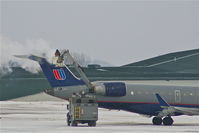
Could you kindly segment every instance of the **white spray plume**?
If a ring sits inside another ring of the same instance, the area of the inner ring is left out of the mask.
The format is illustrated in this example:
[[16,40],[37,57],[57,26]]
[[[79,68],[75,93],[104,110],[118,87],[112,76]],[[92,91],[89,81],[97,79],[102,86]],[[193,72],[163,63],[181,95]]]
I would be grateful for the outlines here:
[[23,68],[28,71],[32,72],[33,73],[37,73],[40,69],[38,63],[27,59],[19,59],[13,56],[14,55],[27,55],[32,54],[44,57],[49,61],[50,61],[54,53],[55,49],[53,49],[50,45],[50,43],[45,40],[41,39],[33,40],[27,40],[22,43],[20,42],[14,41],[6,37],[0,35],[0,69],[4,71],[7,70],[11,71],[11,67],[15,66],[19,66]]

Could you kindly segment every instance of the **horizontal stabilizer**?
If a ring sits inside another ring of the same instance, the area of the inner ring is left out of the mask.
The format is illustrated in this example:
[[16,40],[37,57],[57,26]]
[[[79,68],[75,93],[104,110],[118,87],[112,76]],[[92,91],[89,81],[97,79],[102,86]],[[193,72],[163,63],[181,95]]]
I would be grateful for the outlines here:
[[45,58],[33,55],[13,55],[16,57],[24,59],[28,59],[39,62],[40,64],[46,62],[47,62]]

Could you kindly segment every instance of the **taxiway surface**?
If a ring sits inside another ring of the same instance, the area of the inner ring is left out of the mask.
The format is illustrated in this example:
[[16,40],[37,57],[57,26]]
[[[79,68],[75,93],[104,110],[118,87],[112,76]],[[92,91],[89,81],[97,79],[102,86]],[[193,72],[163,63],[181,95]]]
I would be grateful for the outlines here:
[[52,102],[30,102],[8,101],[0,102],[1,109],[0,116],[0,132],[3,133],[140,133],[151,133],[149,132],[156,133],[154,132],[163,133],[169,133],[173,132],[178,133],[182,133],[186,132],[191,133],[199,133],[199,116],[182,116],[174,117],[174,126],[155,126],[151,124],[151,118],[147,118],[137,114],[121,111],[117,111],[113,110],[111,111],[104,109],[99,109],[99,119],[96,127],[87,127],[87,125],[81,125],[78,127],[68,127],[66,123],[66,106],[67,102],[60,101]]

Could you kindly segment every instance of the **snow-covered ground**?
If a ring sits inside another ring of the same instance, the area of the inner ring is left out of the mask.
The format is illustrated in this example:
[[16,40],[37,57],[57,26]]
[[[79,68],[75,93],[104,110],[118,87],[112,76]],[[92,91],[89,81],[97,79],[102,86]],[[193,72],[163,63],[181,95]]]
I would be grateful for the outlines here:
[[173,132],[178,133],[189,132],[199,133],[199,116],[185,116],[173,117],[175,122],[173,126],[155,126],[151,124],[151,118],[147,118],[137,114],[121,111],[117,111],[111,110],[111,111],[104,109],[99,109],[99,119],[97,123],[97,127],[88,127],[85,125],[81,125],[78,127],[68,127],[66,124],[66,106],[67,102],[59,101],[51,102],[45,101],[41,102],[32,102],[28,101],[24,102],[16,101],[5,101],[0,103],[1,108],[0,117],[0,133],[63,133],[122,133],[131,132],[138,133],[138,132],[145,133],[143,132],[150,133],[148,132],[156,133],[154,132],[163,133],[168,133]]

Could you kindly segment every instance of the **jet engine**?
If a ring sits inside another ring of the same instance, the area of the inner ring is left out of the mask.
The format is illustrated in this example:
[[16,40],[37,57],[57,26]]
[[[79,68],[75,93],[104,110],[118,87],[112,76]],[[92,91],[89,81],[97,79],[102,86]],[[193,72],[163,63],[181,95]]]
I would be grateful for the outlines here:
[[126,88],[125,83],[119,82],[105,82],[103,83],[99,83],[95,85],[95,89],[94,90],[96,94],[104,96],[117,97],[125,96],[126,94]]

